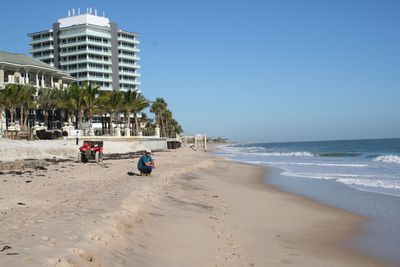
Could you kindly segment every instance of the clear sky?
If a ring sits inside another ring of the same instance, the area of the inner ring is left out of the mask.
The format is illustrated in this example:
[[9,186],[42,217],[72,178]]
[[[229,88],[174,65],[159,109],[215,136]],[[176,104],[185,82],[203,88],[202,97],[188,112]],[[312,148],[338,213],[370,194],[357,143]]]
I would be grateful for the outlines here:
[[319,140],[400,137],[400,1],[378,0],[373,1],[365,0],[275,0],[172,0],[122,1],[114,0],[80,1],[76,0],[62,1],[22,1],[6,1],[1,4],[0,29],[0,47],[3,51],[28,53],[28,33],[47,29],[60,18],[66,16],[68,9],[93,7],[117,23],[120,28],[139,33],[141,54],[142,93],[148,98],[164,97],[175,116],[187,133],[206,133],[212,136],[223,136],[242,142]]

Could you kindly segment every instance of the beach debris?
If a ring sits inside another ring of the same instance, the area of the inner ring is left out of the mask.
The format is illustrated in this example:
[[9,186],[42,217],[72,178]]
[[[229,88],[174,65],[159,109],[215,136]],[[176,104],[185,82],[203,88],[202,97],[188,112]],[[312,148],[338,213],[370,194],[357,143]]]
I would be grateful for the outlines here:
[[16,175],[21,175],[24,173],[21,171],[10,171],[9,174]]
[[47,168],[42,166],[36,166],[35,169],[38,170],[47,170]]
[[43,241],[49,241],[50,240],[49,237],[46,236],[42,236],[41,239]]
[[19,253],[14,253],[16,252],[12,253],[6,253],[6,255],[19,255]]
[[20,202],[18,202],[17,205],[26,205],[26,203]]
[[29,180],[24,181],[27,183],[31,183],[33,181]]
[[4,175],[5,173],[0,171],[0,175]]
[[213,195],[212,197],[216,198],[220,197],[218,195]]
[[4,246],[3,247],[0,251],[1,252],[6,251],[4,250],[8,250],[12,248],[11,246],[6,245]]

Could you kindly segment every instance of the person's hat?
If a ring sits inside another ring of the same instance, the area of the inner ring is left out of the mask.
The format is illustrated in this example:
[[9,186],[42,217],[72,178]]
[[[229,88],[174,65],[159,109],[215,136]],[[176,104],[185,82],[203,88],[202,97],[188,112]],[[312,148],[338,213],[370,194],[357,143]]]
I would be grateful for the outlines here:
[[151,150],[150,149],[146,149],[146,153],[147,153],[151,154]]

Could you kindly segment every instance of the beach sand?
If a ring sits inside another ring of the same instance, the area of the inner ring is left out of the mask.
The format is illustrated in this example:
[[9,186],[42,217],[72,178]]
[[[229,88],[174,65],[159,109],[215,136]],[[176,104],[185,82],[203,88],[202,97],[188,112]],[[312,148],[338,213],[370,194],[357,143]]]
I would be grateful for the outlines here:
[[23,170],[19,173],[4,172],[0,177],[0,266],[14,267],[29,266],[163,266],[316,266],[385,266],[380,262],[346,249],[341,243],[356,234],[357,224],[365,219],[349,213],[315,203],[304,198],[281,192],[263,183],[265,170],[259,167],[224,160],[204,152],[181,149],[177,151],[155,153],[154,157],[157,167],[151,177],[128,176],[127,171],[135,171],[137,160],[108,160],[101,163],[80,164],[73,162],[63,162],[32,170]]

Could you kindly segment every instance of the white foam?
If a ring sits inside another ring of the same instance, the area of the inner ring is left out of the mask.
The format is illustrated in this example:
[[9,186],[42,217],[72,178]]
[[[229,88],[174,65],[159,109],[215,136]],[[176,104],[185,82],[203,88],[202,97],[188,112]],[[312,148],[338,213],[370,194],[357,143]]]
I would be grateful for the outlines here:
[[284,157],[314,157],[315,155],[309,152],[299,151],[295,151],[297,152],[269,152],[263,153],[261,154],[267,156]]
[[339,182],[348,185],[357,185],[361,186],[378,188],[391,189],[400,189],[400,182],[388,180],[381,180],[358,178],[344,178],[336,180]]
[[336,163],[318,163],[300,162],[274,162],[268,161],[270,162],[265,161],[260,163],[269,164],[275,165],[273,164],[284,165],[295,165],[314,166],[318,166],[337,167],[358,167],[358,168],[362,167],[366,167],[369,165],[367,164],[354,164]]
[[376,157],[373,161],[380,161],[388,163],[400,163],[400,156],[396,155],[384,155]]
[[389,179],[387,180],[374,178],[374,175],[366,175],[346,174],[342,174],[338,173],[334,174],[308,173],[302,173],[282,172],[281,175],[293,177],[307,178],[314,179],[332,180],[346,185],[351,185],[368,187],[390,189],[400,189],[400,181],[394,181]]

